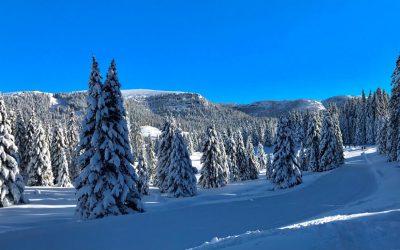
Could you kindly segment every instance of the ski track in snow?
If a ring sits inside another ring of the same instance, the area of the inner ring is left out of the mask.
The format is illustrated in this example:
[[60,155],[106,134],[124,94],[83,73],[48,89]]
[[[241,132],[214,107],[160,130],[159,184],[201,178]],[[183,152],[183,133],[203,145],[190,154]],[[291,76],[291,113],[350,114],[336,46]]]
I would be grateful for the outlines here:
[[397,163],[387,163],[385,157],[377,155],[373,147],[364,152],[357,150],[347,152],[348,164],[359,165],[363,159],[366,163],[365,167],[375,176],[375,184],[365,181],[365,185],[374,185],[374,192],[364,198],[355,200],[342,208],[315,216],[313,219],[275,229],[248,231],[244,233],[223,238],[216,237],[193,249],[275,249],[278,245],[280,249],[400,249],[400,239],[399,235],[400,227],[400,196],[399,183],[400,172]]
[[[399,174],[395,175],[387,171],[395,169],[398,173],[400,168],[382,168],[382,157],[376,155],[373,151],[369,149],[368,156],[355,149],[346,152],[346,164],[342,167],[326,173],[305,173],[304,178],[305,183],[292,189],[271,191],[272,186],[262,176],[260,180],[234,183],[220,189],[200,190],[198,196],[181,199],[170,198],[159,194],[157,189],[151,189],[151,195],[143,198],[147,213],[113,217],[92,221],[77,221],[73,216],[75,201],[73,189],[59,188],[29,187],[26,192],[31,200],[30,204],[0,209],[0,241],[5,249],[54,249],[54,245],[59,249],[120,249],[127,248],[126,244],[133,243],[139,249],[184,249],[197,246],[213,249],[225,248],[244,249],[272,249],[278,245],[283,249],[321,243],[315,237],[320,235],[316,229],[332,228],[334,223],[339,225],[333,228],[349,229],[341,225],[349,220],[362,221],[350,229],[358,229],[366,226],[362,223],[365,218],[382,218],[379,222],[395,213],[399,219],[398,213],[400,194],[386,191],[395,187],[399,190]],[[192,158],[194,165],[198,164],[199,154]],[[331,246],[338,246],[338,242],[331,240]],[[327,234],[334,238],[334,231],[330,230]],[[340,236],[344,239],[346,235],[344,230]],[[304,238],[303,245],[296,243]],[[326,237],[319,238],[329,242]],[[370,212],[369,216],[362,214]]]

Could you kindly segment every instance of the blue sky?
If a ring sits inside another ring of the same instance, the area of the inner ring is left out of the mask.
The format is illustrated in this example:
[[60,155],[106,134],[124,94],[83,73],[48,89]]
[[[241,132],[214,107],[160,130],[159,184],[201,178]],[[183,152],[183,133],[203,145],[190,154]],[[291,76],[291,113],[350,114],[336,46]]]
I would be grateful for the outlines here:
[[54,92],[83,90],[87,88],[92,52],[98,59],[104,76],[111,59],[116,59],[120,80],[124,89],[139,88],[188,91],[200,93],[212,101],[246,103],[258,100],[307,98],[322,99],[333,95],[348,94],[359,94],[362,89],[374,89],[380,85],[390,91],[390,77],[400,50],[399,15],[400,1],[353,1],[349,0],[323,1],[306,0],[302,1],[233,0],[169,1],[157,0],[136,1],[66,0],[55,1],[45,0],[28,1],[10,0],[0,2],[0,91],[36,90]]

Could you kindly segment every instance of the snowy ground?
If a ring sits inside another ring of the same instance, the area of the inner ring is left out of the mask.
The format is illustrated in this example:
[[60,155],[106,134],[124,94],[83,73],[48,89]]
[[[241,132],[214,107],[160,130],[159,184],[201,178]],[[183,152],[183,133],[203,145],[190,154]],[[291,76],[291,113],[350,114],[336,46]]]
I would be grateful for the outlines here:
[[[0,240],[3,249],[114,249],[134,247],[141,249],[184,249],[197,246],[207,249],[229,248],[234,249],[283,249],[295,248],[300,249],[400,249],[400,169],[396,164],[390,164],[375,153],[374,149],[370,149],[364,154],[358,149],[346,153],[346,164],[342,167],[326,173],[304,173],[304,184],[289,190],[272,191],[270,183],[261,175],[259,180],[235,183],[219,189],[207,190],[199,189],[199,193],[196,197],[180,199],[166,197],[153,188],[150,196],[144,198],[146,213],[81,222],[76,220],[73,216],[75,202],[74,189],[33,187],[27,188],[27,196],[31,200],[30,204],[0,209]],[[193,154],[192,159],[195,166],[200,168],[200,154]]]

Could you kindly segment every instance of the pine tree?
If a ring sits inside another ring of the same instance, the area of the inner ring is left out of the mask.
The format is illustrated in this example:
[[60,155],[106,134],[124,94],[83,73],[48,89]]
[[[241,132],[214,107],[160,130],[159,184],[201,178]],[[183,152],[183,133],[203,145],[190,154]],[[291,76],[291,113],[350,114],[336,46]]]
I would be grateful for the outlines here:
[[101,85],[97,85],[97,108],[94,123],[94,130],[90,140],[91,144],[89,150],[94,152],[89,161],[89,165],[83,168],[81,173],[77,179],[76,184],[78,201],[76,213],[81,219],[89,219],[102,218],[106,216],[126,214],[136,212],[143,212],[140,194],[137,188],[137,176],[133,167],[133,157],[129,142],[129,134],[126,119],[126,115],[119,83],[117,76],[116,66],[113,60],[107,74],[107,78],[102,89]]
[[30,186],[52,186],[54,179],[51,166],[49,146],[46,137],[45,132],[43,128],[41,123],[36,121],[35,116],[34,118],[35,113],[33,113],[29,123],[29,131],[33,131],[33,134],[29,144],[29,156],[30,160],[27,166],[28,178],[27,184]]
[[171,160],[172,143],[176,128],[175,123],[172,119],[171,123],[167,121],[164,125],[161,136],[159,144],[158,153],[158,160],[156,170],[156,174],[155,178],[156,184],[161,192],[167,192],[167,180],[169,177],[169,168]]
[[259,166],[257,158],[254,151],[254,147],[252,142],[250,138],[249,138],[247,142],[246,151],[247,149],[248,157],[248,165],[247,169],[248,173],[247,175],[250,180],[258,179]]
[[71,187],[71,182],[69,172],[68,164],[66,156],[66,151],[65,138],[63,129],[60,124],[57,124],[53,132],[53,136],[51,149],[51,161],[53,173],[55,180],[54,184],[61,187]]
[[266,177],[267,179],[271,179],[273,171],[272,164],[272,162],[273,158],[271,154],[266,154]]
[[387,154],[388,152],[387,146],[388,136],[388,126],[389,122],[388,118],[382,117],[379,121],[378,131],[377,131],[379,135],[378,140],[378,152],[381,154]]
[[244,145],[244,143],[242,135],[240,132],[238,132],[236,137],[237,142],[236,155],[236,160],[237,160],[236,164],[237,168],[239,171],[239,180],[248,180],[247,168],[248,166],[248,157],[246,149]]
[[279,121],[275,144],[274,149],[274,159],[272,165],[272,169],[271,180],[274,184],[276,189],[280,189],[289,188],[302,183],[302,177],[301,172],[296,162],[295,150],[295,146],[292,137],[291,125],[289,119],[285,117],[281,117]]
[[140,154],[142,152],[140,152],[144,144],[143,139],[141,133],[141,129],[139,125],[133,120],[132,119],[129,123],[129,134],[130,144],[134,155],[136,156]]
[[366,99],[364,89],[362,92],[362,97],[357,106],[356,113],[356,120],[357,118],[356,127],[356,131],[355,136],[357,145],[362,146],[366,145]]
[[324,116],[323,123],[321,131],[321,139],[319,148],[320,154],[320,158],[319,169],[316,171],[324,171],[332,169],[336,167],[338,162],[337,155],[336,150],[337,152],[338,146],[331,115],[327,111]]
[[146,150],[146,157],[149,175],[149,181],[151,181],[154,185],[155,181],[155,175],[156,171],[157,159],[154,150],[154,145],[150,135],[147,137]]
[[[319,150],[320,140],[320,128],[321,126],[319,118],[317,114],[312,114],[308,123],[308,124],[305,148],[306,152],[306,162],[302,164],[308,166],[308,170],[313,171],[318,171],[319,167],[319,162],[320,154]],[[305,166],[304,169],[306,168]]]
[[136,167],[136,170],[138,174],[138,185],[137,183],[138,191],[143,195],[149,195],[149,173],[147,163],[145,158],[144,149],[140,149],[142,150],[139,150],[138,159],[138,163]]
[[183,134],[183,136],[185,140],[185,142],[188,148],[189,155],[192,155],[194,150],[193,149],[192,141],[189,133],[185,134]]
[[370,91],[369,94],[367,101],[366,108],[366,143],[370,145],[374,144],[375,142],[375,109],[374,107],[375,103],[374,98],[372,94],[372,91]]
[[19,174],[17,148],[14,142],[14,136],[10,133],[11,129],[8,124],[7,119],[8,119],[4,102],[4,100],[0,97],[0,207],[6,207],[12,205],[18,205],[16,204],[26,203],[26,201],[23,194],[24,190],[24,182],[22,176]]
[[259,142],[257,149],[257,155],[259,167],[260,170],[265,169],[266,169],[267,165],[267,155],[265,154],[263,145],[260,143]]
[[79,141],[79,135],[77,125],[77,120],[74,112],[72,109],[68,109],[68,113],[67,128],[65,131],[66,151],[66,156],[70,174],[71,180],[75,180],[76,177],[79,176],[80,172],[80,167],[78,166],[77,157],[77,148]]
[[183,197],[194,196],[197,192],[196,180],[195,173],[185,141],[182,135],[182,132],[177,129],[175,132],[172,143],[172,147],[170,160],[170,171],[168,180],[167,185],[167,191],[170,196],[175,197]]
[[237,147],[236,142],[234,138],[234,135],[230,129],[229,128],[227,135],[225,150],[227,157],[227,161],[229,172],[229,180],[232,182],[240,180],[239,169],[238,170],[237,159],[237,151],[236,153]]
[[390,116],[389,121],[388,134],[391,134],[388,138],[388,145],[389,161],[397,161],[399,157],[398,153],[399,143],[399,138],[400,132],[399,134],[400,120],[400,111],[399,113],[400,107],[400,55],[396,62],[396,67],[392,75],[392,83],[391,81],[392,89],[392,93],[389,104],[389,114]]
[[216,188],[221,187],[226,185],[228,181],[228,176],[226,162],[224,158],[219,137],[214,126],[207,127],[206,136],[206,141],[203,147],[201,161],[202,165],[201,174],[199,181],[200,186],[204,188]]
[[19,170],[20,170],[20,174],[25,178],[27,178],[27,174],[26,167],[29,161],[28,151],[29,151],[27,147],[28,143],[28,139],[26,135],[27,131],[26,130],[25,122],[21,112],[20,110],[19,112],[17,112],[16,122],[15,141],[16,146],[17,146],[20,159]]
[[335,155],[336,163],[339,165],[344,163],[344,155],[343,142],[342,135],[339,122],[339,112],[337,108],[336,104],[333,103],[328,107],[328,111],[330,114],[334,132],[336,140],[337,148],[335,151]]
[[[90,161],[95,153],[95,148],[93,144],[92,140],[98,140],[98,137],[94,138],[93,139],[97,123],[96,116],[100,116],[100,112],[98,110],[98,101],[101,94],[102,90],[101,78],[100,73],[96,59],[93,56],[92,63],[91,72],[89,82],[89,87],[86,100],[87,106],[86,113],[82,121],[82,127],[80,135],[79,143],[77,148],[77,152],[79,155],[77,159],[77,172],[81,172],[85,168],[91,164]],[[74,170],[71,174],[71,176],[75,183],[77,176]],[[75,186],[79,185],[79,183],[76,183]],[[73,169],[71,167],[71,172]]]

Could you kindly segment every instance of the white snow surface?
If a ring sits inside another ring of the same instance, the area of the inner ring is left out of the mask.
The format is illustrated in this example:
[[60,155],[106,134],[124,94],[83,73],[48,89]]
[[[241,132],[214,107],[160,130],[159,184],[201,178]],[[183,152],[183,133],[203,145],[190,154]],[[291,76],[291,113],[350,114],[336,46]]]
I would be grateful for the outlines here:
[[[0,209],[0,241],[3,249],[55,249],[95,249],[185,249],[193,247],[206,249],[400,249],[400,169],[397,163],[387,163],[384,157],[378,155],[373,147],[364,152],[358,149],[346,150],[346,162],[344,166],[334,170],[322,173],[314,173],[304,172],[303,177],[304,183],[291,189],[272,191],[272,186],[265,178],[263,172],[258,180],[232,183],[222,188],[206,190],[199,188],[197,196],[188,198],[171,198],[159,193],[157,188],[151,187],[149,196],[143,197],[146,213],[112,217],[90,221],[79,221],[73,216],[75,204],[74,188],[27,187],[26,196],[31,200],[30,204],[9,207]],[[191,158],[194,166],[200,168],[201,153],[194,153]]]
[[158,138],[161,134],[161,130],[158,129],[158,128],[150,126],[141,126],[141,134],[143,137],[147,137],[150,136],[153,140]]

